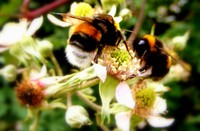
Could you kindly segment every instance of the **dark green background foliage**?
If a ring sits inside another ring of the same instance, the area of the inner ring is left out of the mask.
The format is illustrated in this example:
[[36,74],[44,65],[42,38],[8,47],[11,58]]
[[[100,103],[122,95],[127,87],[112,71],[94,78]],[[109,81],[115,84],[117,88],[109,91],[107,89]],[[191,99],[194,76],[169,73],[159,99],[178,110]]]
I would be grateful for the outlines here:
[[[152,25],[156,23],[156,28],[155,33],[160,39],[171,38],[178,35],[183,35],[186,31],[190,30],[191,33],[190,38],[185,49],[179,52],[178,52],[181,58],[192,66],[191,76],[187,82],[172,82],[168,84],[171,89],[170,91],[166,93],[164,97],[167,99],[168,109],[167,115],[175,118],[174,124],[166,130],[183,131],[181,130],[190,131],[200,131],[200,81],[199,83],[200,76],[200,5],[200,0],[190,0],[181,8],[181,12],[177,13],[170,11],[169,6],[173,3],[175,3],[179,0],[170,0],[166,1],[160,0],[148,0],[146,4],[145,15],[142,26],[138,35],[142,35],[150,32]],[[16,100],[14,91],[15,82],[9,84],[0,77],[0,131],[3,130],[12,131],[16,129],[16,126],[23,124],[22,130],[26,131],[31,121],[24,121],[27,114],[26,108],[20,106]],[[45,17],[43,27],[34,35],[38,38],[42,38],[50,40],[54,45],[54,52],[65,74],[69,71],[69,67],[65,58],[64,49],[66,42],[68,29],[59,27],[54,25],[48,21],[45,14]],[[65,122],[64,118],[65,110],[57,109],[52,111],[46,111],[42,114],[42,118],[39,125],[38,131],[70,131],[72,130]],[[19,8],[23,0],[0,0],[0,13],[5,15],[0,16],[0,29],[6,22],[18,20],[14,17],[8,17],[13,16],[20,12]],[[171,22],[166,22],[158,21],[157,9],[162,6],[168,7],[168,16],[173,15],[176,19]],[[121,28],[132,30],[133,26],[137,23],[137,17],[134,16],[121,24]],[[31,9],[35,9],[50,2],[49,0],[32,0],[30,6]],[[65,12],[69,11],[69,3],[68,3],[52,11],[53,12]],[[73,129],[76,130],[89,130],[93,131],[100,130],[94,121],[93,126],[84,127],[81,129]],[[153,128],[148,126],[142,130],[155,131],[163,130],[158,128]],[[133,2],[137,3],[135,8],[136,14],[140,10],[139,0]],[[94,112],[88,108],[87,110],[90,112],[90,118],[95,120]],[[81,104],[78,98],[74,98],[75,103],[79,103]],[[98,88],[95,88],[95,93],[98,97]],[[4,63],[0,63],[0,67],[3,67]],[[6,64],[10,64],[9,60]],[[126,33],[127,37],[130,34]]]

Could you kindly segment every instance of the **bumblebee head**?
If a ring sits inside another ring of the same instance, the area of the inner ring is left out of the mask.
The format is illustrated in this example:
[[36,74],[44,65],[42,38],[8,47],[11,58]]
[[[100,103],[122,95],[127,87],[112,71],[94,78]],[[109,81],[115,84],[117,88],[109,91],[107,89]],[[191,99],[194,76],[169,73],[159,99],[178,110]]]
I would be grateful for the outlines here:
[[144,53],[149,51],[150,50],[150,46],[148,40],[143,38],[139,39],[135,39],[133,43],[133,48],[137,55],[137,57],[141,58],[144,54]]

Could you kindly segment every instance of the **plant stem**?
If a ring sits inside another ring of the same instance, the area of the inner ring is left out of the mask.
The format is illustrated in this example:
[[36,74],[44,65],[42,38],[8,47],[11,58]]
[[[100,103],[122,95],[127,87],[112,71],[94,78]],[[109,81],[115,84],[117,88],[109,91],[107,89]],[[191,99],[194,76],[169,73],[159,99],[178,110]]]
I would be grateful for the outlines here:
[[67,94],[67,108],[69,108],[72,104],[72,98],[71,100],[72,95],[69,91]]
[[82,83],[83,84],[71,85],[73,86],[64,87],[63,90],[61,90],[54,95],[54,96],[58,97],[59,96],[64,95],[68,92],[76,91],[81,90],[86,88],[91,87],[98,84],[99,82],[99,78],[96,78],[89,80]]
[[63,75],[63,73],[59,64],[53,53],[53,51],[50,55],[50,58],[53,63],[55,67],[55,69],[58,75],[61,76]]
[[101,124],[99,125],[98,126],[104,131],[110,131],[105,125]]
[[30,6],[28,6],[30,2],[30,0],[23,0],[23,3],[21,7],[21,12],[23,13],[27,12],[25,13],[29,12],[29,8],[28,7]]
[[133,31],[130,36],[127,43],[128,43],[128,44],[132,49],[132,44],[135,39],[136,36],[140,28],[144,17],[144,13],[146,2],[146,0],[142,0],[141,5],[142,5],[141,8],[139,16],[138,21],[133,29]]
[[101,117],[98,117],[98,113],[96,116],[97,124],[103,131],[109,131],[109,129],[103,124],[102,119]]
[[41,111],[38,111],[35,116],[34,122],[33,122],[31,126],[30,124],[30,131],[38,131],[36,129],[38,125],[40,119],[41,113]]
[[[31,20],[44,14],[64,4],[65,3],[69,2],[69,0],[55,0],[55,1],[45,5],[37,9],[31,11],[30,12],[28,7],[24,7],[25,6],[28,6],[30,2],[28,0],[26,0],[24,2],[24,4],[23,8],[25,9],[24,11],[26,12],[22,12],[22,17],[27,18],[29,20]],[[28,3],[26,2],[28,1]]]
[[98,112],[101,111],[101,106],[98,105],[94,103],[85,97],[84,96],[81,92],[77,91],[76,94],[76,95],[88,105],[93,109]]

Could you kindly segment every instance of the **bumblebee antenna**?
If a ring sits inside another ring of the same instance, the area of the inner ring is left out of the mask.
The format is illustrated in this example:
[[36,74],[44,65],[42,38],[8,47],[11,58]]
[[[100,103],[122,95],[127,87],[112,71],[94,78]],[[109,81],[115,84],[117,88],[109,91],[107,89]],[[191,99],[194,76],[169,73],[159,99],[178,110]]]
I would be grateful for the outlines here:
[[126,29],[121,29],[124,31],[132,33],[134,31]]

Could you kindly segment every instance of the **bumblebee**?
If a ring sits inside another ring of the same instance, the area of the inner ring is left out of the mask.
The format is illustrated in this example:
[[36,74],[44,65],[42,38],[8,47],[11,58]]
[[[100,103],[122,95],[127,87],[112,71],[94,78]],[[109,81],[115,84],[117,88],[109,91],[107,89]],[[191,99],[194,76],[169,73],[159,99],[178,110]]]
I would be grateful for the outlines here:
[[155,36],[151,35],[146,35],[142,38],[141,38],[134,40],[133,45],[133,50],[138,58],[141,59],[140,63],[141,67],[139,70],[140,73],[138,75],[144,76],[148,76],[149,77],[154,79],[152,80],[159,80],[163,78],[169,71],[170,67],[172,63],[172,59],[170,55],[166,51],[162,42],[158,40]]
[[82,21],[81,23],[76,26],[75,27],[71,36],[69,39],[69,43],[66,48],[66,56],[69,62],[70,63],[75,66],[81,69],[85,68],[91,65],[91,61],[93,61],[97,63],[98,59],[98,58],[102,53],[103,48],[107,45],[112,46],[117,46],[122,40],[125,45],[128,51],[128,47],[127,44],[123,35],[120,31],[114,20],[112,16],[105,14],[100,14],[96,15],[95,14],[93,18],[85,17],[80,17],[67,14],[58,13],[66,19],[68,18],[72,18],[77,19]]

